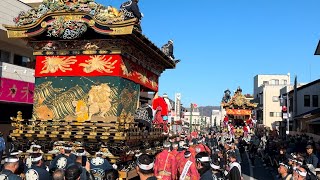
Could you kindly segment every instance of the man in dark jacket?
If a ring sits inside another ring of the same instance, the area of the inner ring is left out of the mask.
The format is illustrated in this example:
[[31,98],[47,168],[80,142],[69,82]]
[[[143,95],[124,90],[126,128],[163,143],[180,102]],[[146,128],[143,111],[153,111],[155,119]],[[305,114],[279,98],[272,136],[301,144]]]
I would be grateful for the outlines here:
[[43,163],[44,163],[42,159],[42,154],[38,153],[35,153],[31,154],[31,161],[32,163],[31,168],[29,168],[26,172],[26,180],[35,180],[33,179],[42,180],[46,180],[51,179],[51,177],[49,173],[46,169],[43,168]]
[[210,158],[208,153],[204,152],[200,152],[195,156],[196,160],[196,164],[198,171],[200,175],[200,180],[213,180],[214,175],[211,169],[210,162]]

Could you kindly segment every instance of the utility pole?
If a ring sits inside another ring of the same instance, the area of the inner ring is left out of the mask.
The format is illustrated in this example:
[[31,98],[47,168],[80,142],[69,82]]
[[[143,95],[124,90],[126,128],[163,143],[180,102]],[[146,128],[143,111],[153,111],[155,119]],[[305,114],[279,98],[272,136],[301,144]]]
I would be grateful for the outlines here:
[[192,131],[192,115],[193,109],[193,105],[191,102],[191,107],[190,118],[190,122],[189,126],[191,126],[189,128],[191,134]]

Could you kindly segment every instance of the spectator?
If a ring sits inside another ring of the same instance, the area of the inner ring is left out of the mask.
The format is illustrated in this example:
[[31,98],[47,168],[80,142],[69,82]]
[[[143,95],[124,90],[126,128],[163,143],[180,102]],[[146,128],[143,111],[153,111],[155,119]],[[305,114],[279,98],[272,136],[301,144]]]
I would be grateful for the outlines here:
[[53,174],[53,180],[64,180],[64,170],[62,169],[57,169]]
[[317,168],[318,163],[318,159],[314,153],[313,154],[313,149],[312,145],[307,145],[306,147],[307,155],[306,160],[305,158],[306,163],[308,166],[312,165],[314,169]]
[[4,140],[2,132],[0,132],[0,164],[2,160],[3,152],[5,151],[6,147],[5,140]]
[[68,167],[67,168],[65,172],[65,180],[80,180],[80,176],[82,172],[81,168],[77,165],[74,164]]

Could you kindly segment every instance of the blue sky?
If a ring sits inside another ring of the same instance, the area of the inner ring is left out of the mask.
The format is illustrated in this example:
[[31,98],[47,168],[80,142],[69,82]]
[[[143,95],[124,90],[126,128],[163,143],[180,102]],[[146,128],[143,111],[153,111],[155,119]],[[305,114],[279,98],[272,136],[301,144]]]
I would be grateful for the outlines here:
[[[174,39],[175,49],[175,57],[181,60],[176,69],[165,71],[160,78],[159,91],[160,95],[166,92],[170,98],[174,98],[174,93],[179,91],[182,95],[182,103],[188,107],[191,102],[201,105],[219,105],[225,89],[235,90],[238,86],[242,87],[244,93],[253,93],[253,77],[258,74],[284,74],[291,73],[293,83],[294,75],[298,75],[298,82],[309,82],[320,78],[320,56],[313,55],[320,37],[319,9],[320,5],[319,0],[238,0],[140,0],[139,5],[141,11],[144,15],[142,22],[143,33],[160,47],[170,39]],[[107,5],[120,6],[123,0],[98,0],[97,2]]]

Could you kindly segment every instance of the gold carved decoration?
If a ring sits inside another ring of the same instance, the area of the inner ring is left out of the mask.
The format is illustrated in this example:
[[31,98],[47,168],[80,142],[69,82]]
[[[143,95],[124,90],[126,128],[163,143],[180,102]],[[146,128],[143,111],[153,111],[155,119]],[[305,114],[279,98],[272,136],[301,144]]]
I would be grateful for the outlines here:
[[106,56],[102,55],[97,55],[95,56],[90,56],[90,59],[85,61],[87,63],[80,63],[79,66],[83,67],[83,71],[87,73],[90,73],[94,71],[97,71],[101,73],[103,72],[108,73],[112,73],[115,68],[115,64],[116,64],[118,60],[113,60],[112,62],[112,57],[106,60]]
[[69,67],[71,66],[69,65],[75,64],[76,60],[77,61],[75,56],[65,57],[52,56],[47,56],[43,62],[41,63],[44,63],[44,67],[43,67],[41,72],[39,73],[41,74],[54,73],[58,71],[59,70],[63,72],[70,71],[73,69]]

